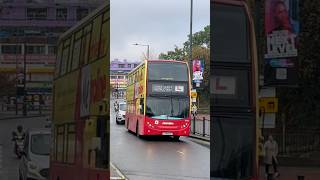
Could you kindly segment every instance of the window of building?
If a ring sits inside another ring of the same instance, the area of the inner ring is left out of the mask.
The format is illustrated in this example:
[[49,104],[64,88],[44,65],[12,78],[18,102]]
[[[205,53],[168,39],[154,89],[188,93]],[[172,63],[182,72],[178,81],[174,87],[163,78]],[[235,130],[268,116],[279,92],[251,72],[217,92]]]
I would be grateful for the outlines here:
[[134,64],[134,68],[137,67],[137,64]]
[[125,64],[118,64],[118,68],[125,68]]
[[45,8],[27,8],[27,18],[30,20],[43,20],[47,19],[47,9]]
[[131,64],[126,65],[129,67],[127,68],[131,68]]
[[21,54],[22,52],[22,46],[20,45],[3,45],[2,44],[1,49],[2,54]]
[[124,76],[118,76],[118,79],[124,79]]
[[78,8],[77,11],[77,20],[81,20],[82,19],[88,15],[89,11],[87,8]]
[[114,76],[110,76],[111,79],[116,79],[118,77]]
[[45,46],[43,45],[27,45],[26,48],[26,53],[29,54],[45,54]]
[[48,48],[48,54],[51,55],[55,55],[57,50],[57,47],[52,45],[49,45]]
[[67,8],[60,8],[56,9],[56,19],[59,20],[67,20],[67,16],[68,12]]

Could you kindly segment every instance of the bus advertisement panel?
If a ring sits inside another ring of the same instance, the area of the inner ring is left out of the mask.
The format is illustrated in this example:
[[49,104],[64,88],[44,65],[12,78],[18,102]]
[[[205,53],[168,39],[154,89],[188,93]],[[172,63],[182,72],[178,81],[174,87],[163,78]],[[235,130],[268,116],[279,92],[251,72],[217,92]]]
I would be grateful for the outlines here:
[[189,68],[187,62],[166,60],[148,60],[150,61],[145,61],[128,74],[127,103],[127,112],[125,124],[128,130],[135,132],[138,136],[143,135],[166,135],[173,136],[176,140],[181,136],[189,136],[190,130],[190,83]]

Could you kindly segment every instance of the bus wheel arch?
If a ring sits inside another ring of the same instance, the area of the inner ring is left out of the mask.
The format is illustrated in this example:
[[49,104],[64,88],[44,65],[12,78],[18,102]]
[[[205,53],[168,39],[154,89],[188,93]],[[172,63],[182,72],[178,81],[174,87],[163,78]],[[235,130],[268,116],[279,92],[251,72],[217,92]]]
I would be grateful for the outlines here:
[[127,130],[129,131],[130,130],[129,127],[129,118],[127,118],[125,123],[126,125]]

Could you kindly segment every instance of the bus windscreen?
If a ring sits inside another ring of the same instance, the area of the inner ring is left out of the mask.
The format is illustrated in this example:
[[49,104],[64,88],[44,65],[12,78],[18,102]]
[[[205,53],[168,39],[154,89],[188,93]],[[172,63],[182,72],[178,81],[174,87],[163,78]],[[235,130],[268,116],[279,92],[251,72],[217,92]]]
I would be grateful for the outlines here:
[[162,63],[154,62],[149,62],[148,67],[148,80],[151,81],[156,80],[175,81],[183,81],[187,82],[189,77],[188,74],[187,65],[183,63],[169,62],[160,62]]
[[163,120],[171,119],[172,120],[178,120],[187,118],[189,113],[189,98],[187,97],[181,97],[181,98],[173,96],[169,96],[171,97],[147,97],[146,115],[151,118]]

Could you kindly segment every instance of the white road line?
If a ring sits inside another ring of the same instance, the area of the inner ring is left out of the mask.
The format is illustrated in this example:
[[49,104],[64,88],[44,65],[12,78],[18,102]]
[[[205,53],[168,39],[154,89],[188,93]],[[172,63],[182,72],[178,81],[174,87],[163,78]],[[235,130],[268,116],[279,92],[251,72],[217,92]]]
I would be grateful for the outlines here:
[[111,180],[127,180],[127,179],[121,172],[114,164],[110,162],[111,168],[113,168],[117,173],[120,177],[110,177]]
[[184,152],[180,151],[176,151],[181,155],[179,156],[183,156],[184,154]]

